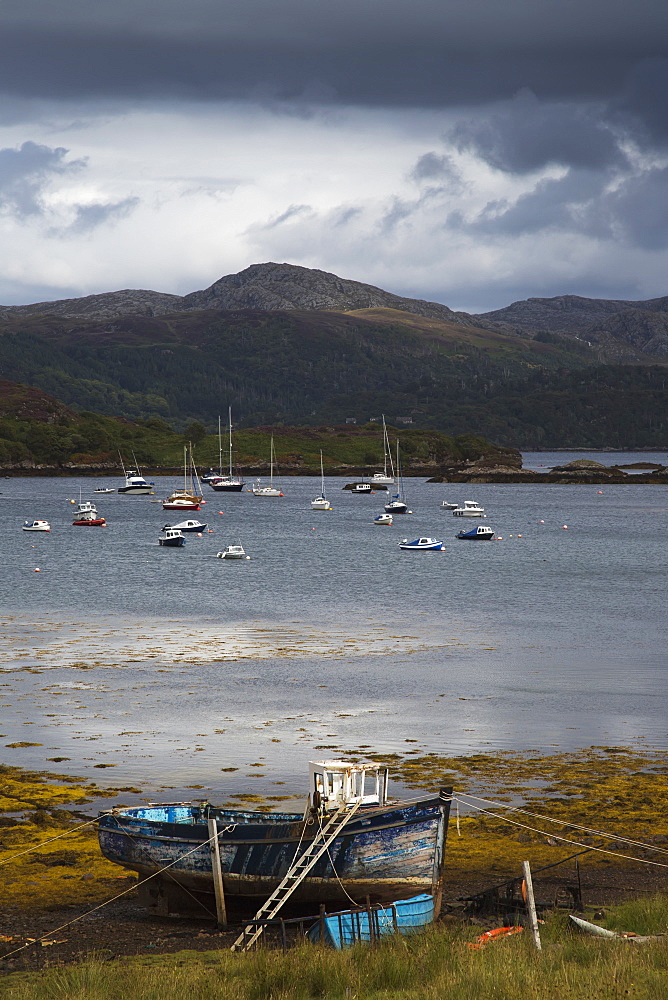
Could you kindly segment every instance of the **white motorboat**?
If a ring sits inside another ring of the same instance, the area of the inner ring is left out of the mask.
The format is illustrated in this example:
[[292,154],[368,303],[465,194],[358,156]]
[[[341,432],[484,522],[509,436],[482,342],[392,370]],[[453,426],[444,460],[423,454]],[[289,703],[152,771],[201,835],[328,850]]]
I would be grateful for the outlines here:
[[177,529],[182,532],[195,532],[200,533],[206,531],[207,525],[193,519],[188,519],[173,525],[165,525],[162,530],[167,530],[167,528],[172,528]]
[[452,503],[448,501],[444,500],[441,503],[441,508],[447,510],[454,510],[459,507],[459,503]]
[[269,486],[262,486],[259,479],[255,483],[252,488],[252,492],[254,496],[263,497],[281,497],[285,495],[277,488],[273,486],[274,451],[273,434],[270,443],[270,482]]
[[374,517],[373,522],[374,524],[383,525],[387,525],[391,526],[393,523],[393,519],[392,514],[388,513],[384,513]]
[[236,560],[244,559],[248,558],[242,545],[240,543],[226,546],[224,549],[216,554],[217,558]]
[[320,496],[311,501],[311,508],[314,510],[332,510],[331,505],[325,494],[323,459],[322,450],[320,452],[321,476],[321,492]]
[[154,484],[147,482],[141,474],[137,464],[136,457],[133,451],[133,458],[135,462],[135,468],[126,470],[122,456],[119,451],[119,455],[125,479],[125,485],[118,488],[118,493],[128,495],[143,495],[152,493]]
[[97,511],[95,505],[87,501],[82,501],[81,498],[75,513],[75,517],[72,523],[75,526],[102,526],[106,525],[106,521],[104,517],[100,516]]
[[219,467],[220,473],[217,475],[212,472],[206,477],[202,477],[203,481],[207,481],[213,490],[219,492],[241,492],[244,485],[244,480],[242,476],[233,476],[232,449],[232,428],[231,407],[228,408],[229,424],[229,470],[227,474],[222,474],[222,444],[220,415],[218,419],[219,453]]
[[35,519],[31,521],[26,520],[22,526],[22,530],[27,531],[35,531],[46,532],[50,531],[50,524],[48,521],[41,519]]
[[178,528],[172,527],[166,527],[163,529],[163,533],[158,540],[160,546],[171,547],[181,547],[186,544],[186,539],[182,532]]
[[458,507],[452,511],[453,516],[464,517],[485,517],[485,510],[476,501],[470,500],[466,500],[462,506]]
[[93,492],[97,494],[112,494],[116,492],[115,488],[96,488]]
[[406,538],[399,543],[400,549],[405,550],[438,551],[442,550],[444,547],[442,540],[438,540],[430,537],[421,537],[409,542]]

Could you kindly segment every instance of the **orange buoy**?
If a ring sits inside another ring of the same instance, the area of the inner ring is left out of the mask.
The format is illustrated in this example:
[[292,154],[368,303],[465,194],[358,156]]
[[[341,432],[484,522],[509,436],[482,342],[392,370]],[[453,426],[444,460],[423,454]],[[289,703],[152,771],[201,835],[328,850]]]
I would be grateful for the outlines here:
[[36,568],[35,567],[34,572],[39,572],[41,571],[40,568]]

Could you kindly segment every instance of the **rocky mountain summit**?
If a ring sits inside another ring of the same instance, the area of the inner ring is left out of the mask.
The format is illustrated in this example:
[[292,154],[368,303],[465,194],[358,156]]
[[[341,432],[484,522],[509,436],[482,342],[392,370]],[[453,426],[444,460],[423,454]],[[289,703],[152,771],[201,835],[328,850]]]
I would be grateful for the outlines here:
[[442,304],[397,296],[372,285],[341,278],[331,273],[284,263],[264,263],[252,265],[238,273],[224,276],[205,289],[181,296],[147,290],[126,290],[21,306],[0,306],[0,318],[46,314],[81,319],[111,319],[129,315],[158,316],[176,312],[208,309],[274,311],[282,310],[331,311],[344,312],[372,308],[387,308],[475,327],[475,321],[466,313],[457,313]]

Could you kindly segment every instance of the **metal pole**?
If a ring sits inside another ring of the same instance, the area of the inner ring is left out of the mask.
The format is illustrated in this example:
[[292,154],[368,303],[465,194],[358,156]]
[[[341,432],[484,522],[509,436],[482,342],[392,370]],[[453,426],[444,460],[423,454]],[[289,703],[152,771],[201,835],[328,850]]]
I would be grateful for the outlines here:
[[526,889],[526,899],[531,929],[535,946],[538,951],[542,950],[537,918],[530,866],[529,861],[522,861],[523,872]]
[[217,921],[218,927],[223,928],[227,927],[227,920],[219,845],[217,823],[215,817],[209,816],[208,821],[208,830],[210,841],[210,848],[217,917]]

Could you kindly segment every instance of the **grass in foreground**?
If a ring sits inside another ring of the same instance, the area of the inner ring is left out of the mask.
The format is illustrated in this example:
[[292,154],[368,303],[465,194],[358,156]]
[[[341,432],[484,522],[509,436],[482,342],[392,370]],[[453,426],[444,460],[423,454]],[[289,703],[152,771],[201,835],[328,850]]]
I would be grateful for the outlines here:
[[[377,949],[359,946],[341,954],[318,946],[303,945],[285,955],[265,950],[249,955],[234,955],[226,951],[201,953],[183,952],[174,955],[108,962],[93,960],[75,966],[49,969],[41,973],[15,974],[0,982],[0,996],[5,1000],[192,1000],[330,1000],[489,1000],[515,1000],[522,996],[537,1000],[616,1000],[622,998],[656,1000],[666,995],[666,973],[668,969],[668,941],[662,940],[644,945],[582,937],[568,929],[564,915],[555,916],[542,928],[543,952],[535,952],[528,933],[493,943],[476,952],[466,947],[480,929],[467,927],[437,927],[414,937],[385,941]],[[666,900],[654,900],[649,906],[665,917]]]

